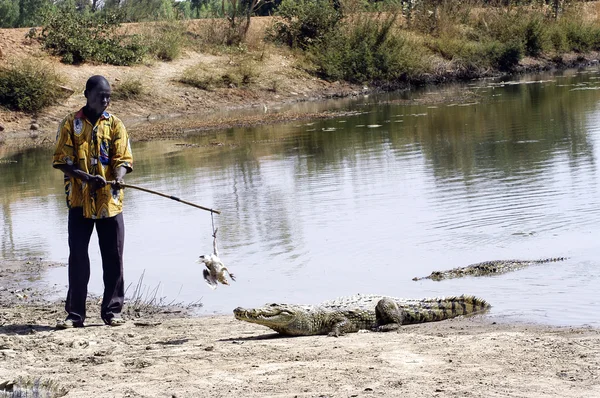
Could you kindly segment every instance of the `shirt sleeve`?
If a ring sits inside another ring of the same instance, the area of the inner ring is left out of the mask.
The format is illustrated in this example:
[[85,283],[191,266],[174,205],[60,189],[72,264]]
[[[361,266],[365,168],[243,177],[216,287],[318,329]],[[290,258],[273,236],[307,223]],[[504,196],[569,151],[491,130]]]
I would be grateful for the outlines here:
[[133,158],[128,134],[124,125],[121,120],[116,119],[113,134],[113,147],[111,165],[114,171],[121,166],[126,168],[128,173],[133,170]]
[[55,149],[53,157],[53,166],[55,167],[59,165],[72,165],[76,163],[74,148],[74,144],[72,140],[72,125],[70,117],[66,117],[59,125],[56,140]]

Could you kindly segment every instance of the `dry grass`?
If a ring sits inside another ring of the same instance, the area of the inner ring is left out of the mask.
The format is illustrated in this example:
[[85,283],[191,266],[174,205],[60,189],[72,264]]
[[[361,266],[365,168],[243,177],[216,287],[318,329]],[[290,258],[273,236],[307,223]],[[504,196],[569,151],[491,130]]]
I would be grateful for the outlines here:
[[145,88],[139,76],[133,75],[128,75],[113,86],[111,98],[115,100],[127,100],[138,99],[142,97],[145,92]]

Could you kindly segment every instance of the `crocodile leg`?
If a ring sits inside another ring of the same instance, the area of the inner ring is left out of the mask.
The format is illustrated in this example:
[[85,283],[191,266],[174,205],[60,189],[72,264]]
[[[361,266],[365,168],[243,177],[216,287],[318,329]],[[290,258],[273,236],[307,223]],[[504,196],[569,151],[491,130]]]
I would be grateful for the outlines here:
[[346,317],[340,314],[334,317],[330,320],[332,324],[331,328],[331,332],[328,333],[328,336],[333,337],[337,337],[342,336],[351,331],[352,326],[350,320]]
[[384,332],[398,330],[404,322],[405,316],[405,311],[399,307],[398,303],[391,299],[387,298],[380,299],[375,308],[377,324],[375,331]]

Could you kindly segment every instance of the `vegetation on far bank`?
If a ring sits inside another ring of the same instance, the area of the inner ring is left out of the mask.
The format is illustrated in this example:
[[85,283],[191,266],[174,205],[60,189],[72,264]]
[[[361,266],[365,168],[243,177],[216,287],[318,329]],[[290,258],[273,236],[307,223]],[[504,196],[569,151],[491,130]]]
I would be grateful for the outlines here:
[[[189,0],[174,2],[167,0],[132,0],[99,2],[95,0],[0,0],[0,27],[40,23],[27,36],[38,41],[47,52],[67,64],[100,63],[129,66],[154,60],[170,61],[179,57],[184,49],[227,54],[230,64],[217,71],[206,65],[196,65],[185,70],[177,81],[204,90],[228,87],[250,87],[261,72],[261,63],[268,52],[285,51],[296,60],[296,66],[326,80],[373,84],[390,88],[408,83],[443,80],[449,77],[469,78],[492,72],[511,72],[527,57],[549,60],[559,65],[566,53],[584,53],[600,50],[600,5],[596,3],[553,0],[549,1],[411,0],[370,2],[358,0],[285,0],[263,3],[257,0],[241,2],[234,0]],[[54,75],[45,89],[29,82],[40,75],[40,62],[10,64],[0,69],[0,104],[11,109],[35,112],[52,103],[53,82],[62,78]],[[271,12],[275,16],[259,42],[249,40],[247,34],[253,16]],[[123,82],[115,94],[122,100],[139,98],[144,91],[140,80]],[[212,17],[201,31],[191,30],[185,20],[198,17]],[[129,21],[159,21],[130,28],[121,24]],[[36,18],[23,19],[25,15]]]

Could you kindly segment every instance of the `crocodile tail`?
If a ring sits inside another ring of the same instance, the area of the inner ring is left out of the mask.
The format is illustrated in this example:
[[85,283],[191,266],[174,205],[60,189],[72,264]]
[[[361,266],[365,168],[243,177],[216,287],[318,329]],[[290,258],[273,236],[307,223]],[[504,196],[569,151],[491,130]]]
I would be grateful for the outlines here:
[[536,263],[544,263],[553,262],[564,261],[568,259],[567,257],[555,257],[551,258],[547,258],[533,261]]
[[470,295],[462,295],[460,296],[454,296],[442,298],[437,300],[437,308],[433,305],[433,309],[439,311],[444,319],[452,318],[457,316],[474,314],[488,310],[491,306],[488,302],[480,298]]
[[404,313],[404,323],[408,324],[435,321],[439,321],[448,319],[463,315],[470,315],[486,311],[492,306],[483,299],[468,295],[457,296],[425,299],[414,305],[403,307]]
[[[477,313],[483,311],[487,310],[492,307],[486,300],[470,295],[460,295],[462,296],[448,298],[455,304],[454,307],[458,307],[457,315],[465,315]],[[460,314],[460,308],[463,311]]]

